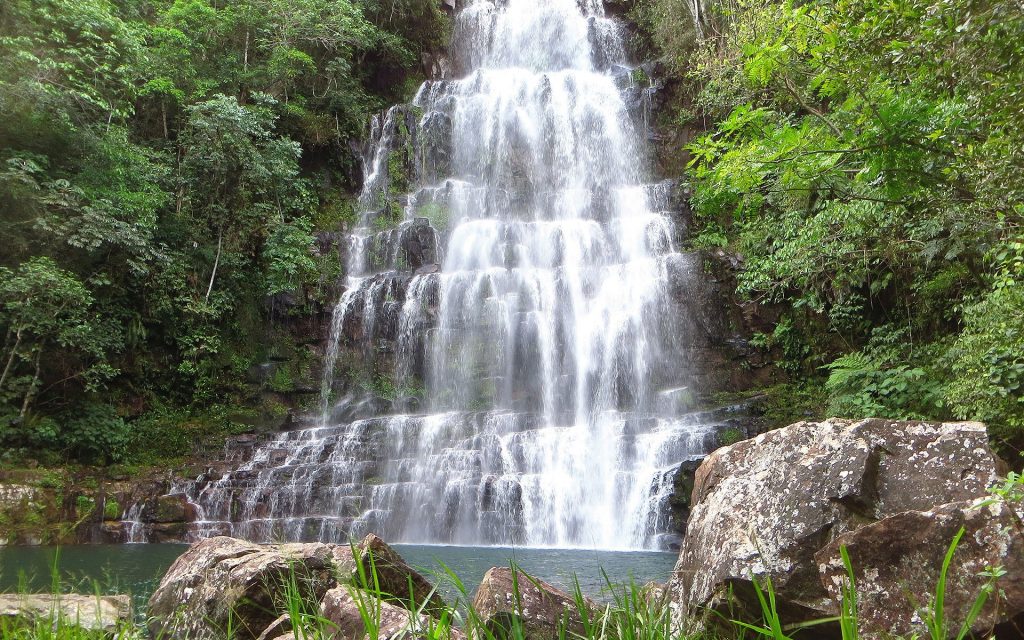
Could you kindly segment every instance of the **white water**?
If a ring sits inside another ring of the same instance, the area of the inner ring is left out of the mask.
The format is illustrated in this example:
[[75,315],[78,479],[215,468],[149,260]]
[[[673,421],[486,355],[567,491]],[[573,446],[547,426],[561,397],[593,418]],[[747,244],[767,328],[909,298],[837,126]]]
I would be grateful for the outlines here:
[[[202,515],[195,536],[228,533],[259,539],[340,539],[373,531],[392,541],[609,548],[654,548],[668,529],[667,506],[677,465],[706,451],[715,429],[704,416],[685,413],[690,370],[683,355],[686,338],[669,284],[674,272],[688,271],[674,247],[669,185],[649,183],[643,127],[647,109],[638,118],[628,110],[623,87],[631,83],[619,29],[597,0],[475,0],[457,15],[453,49],[462,77],[425,83],[414,100],[416,111],[400,106],[374,122],[363,196],[363,223],[349,244],[347,289],[334,310],[320,426],[278,435],[237,471],[201,480],[188,490]],[[333,398],[334,370],[342,352],[379,371],[384,366],[404,397],[381,411],[357,385],[348,384],[341,402]],[[445,211],[447,242],[433,242],[440,269],[409,270],[402,247],[421,213]],[[396,197],[388,162],[412,147],[414,192],[402,197],[405,220],[396,230],[373,231],[382,204]],[[423,399],[403,390],[423,386]],[[385,342],[395,353],[382,355]]]
[[145,523],[141,519],[144,501],[139,501],[129,507],[121,516],[122,523],[123,521],[125,542],[131,544],[146,543],[148,540]]

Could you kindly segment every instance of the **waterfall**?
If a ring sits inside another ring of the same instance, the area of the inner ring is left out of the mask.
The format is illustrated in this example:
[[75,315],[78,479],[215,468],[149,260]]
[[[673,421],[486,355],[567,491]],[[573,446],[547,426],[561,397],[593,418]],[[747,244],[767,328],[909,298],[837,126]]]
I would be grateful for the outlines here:
[[145,505],[145,500],[140,500],[129,507],[121,516],[124,528],[124,542],[131,544],[144,543],[148,541],[145,523],[142,520],[142,511]]
[[652,88],[634,86],[620,27],[597,0],[472,0],[456,16],[452,51],[457,77],[428,80],[410,105],[398,105],[372,121],[359,223],[348,244],[346,288],[334,311],[326,363],[321,416],[314,426],[276,435],[233,471],[201,478],[186,489],[200,516],[192,535],[232,534],[255,539],[338,540],[372,531],[391,541],[647,549],[664,543],[675,469],[713,447],[717,424],[705,414],[692,413],[694,322],[689,316],[688,285],[701,277],[700,265],[676,248],[682,233],[672,183],[654,182],[648,168],[646,125]]

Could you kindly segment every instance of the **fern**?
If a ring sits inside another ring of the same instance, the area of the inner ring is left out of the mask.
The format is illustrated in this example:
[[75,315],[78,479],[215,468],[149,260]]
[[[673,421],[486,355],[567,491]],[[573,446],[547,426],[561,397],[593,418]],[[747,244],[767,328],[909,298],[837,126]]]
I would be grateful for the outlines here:
[[825,387],[831,392],[836,392],[846,390],[855,382],[878,372],[878,365],[862,352],[853,352],[840,357],[825,367],[830,373]]

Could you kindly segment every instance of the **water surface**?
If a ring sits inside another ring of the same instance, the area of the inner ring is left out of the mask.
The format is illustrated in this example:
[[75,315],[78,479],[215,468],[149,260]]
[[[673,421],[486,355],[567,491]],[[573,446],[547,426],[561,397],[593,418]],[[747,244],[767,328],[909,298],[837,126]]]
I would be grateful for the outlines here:
[[[563,589],[571,589],[575,575],[584,593],[598,599],[608,599],[603,571],[614,584],[643,583],[653,580],[664,582],[668,579],[675,560],[675,554],[656,552],[623,552],[594,550],[445,546],[398,544],[393,547],[413,566],[432,578],[442,574],[445,566],[457,574],[470,594],[475,591],[486,571],[492,566],[507,566],[513,561],[526,572]],[[142,544],[138,545],[79,545],[63,547],[0,547],[0,591],[51,591],[52,567],[58,566],[63,591],[131,593],[137,615],[144,617],[146,602],[168,568],[188,547],[176,544]],[[451,584],[443,584],[442,589],[450,599],[454,599],[455,591]]]

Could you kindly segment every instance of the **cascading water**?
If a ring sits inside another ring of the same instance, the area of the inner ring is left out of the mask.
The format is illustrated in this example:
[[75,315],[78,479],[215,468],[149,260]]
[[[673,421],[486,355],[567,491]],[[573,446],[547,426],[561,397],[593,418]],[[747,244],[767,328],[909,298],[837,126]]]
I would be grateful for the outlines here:
[[[373,123],[361,204],[363,216],[347,247],[347,288],[334,311],[324,386],[323,417],[315,427],[284,433],[261,445],[241,468],[185,488],[201,514],[194,536],[228,533],[256,539],[340,539],[372,531],[392,541],[636,548],[658,546],[668,529],[667,508],[678,464],[704,453],[714,440],[714,420],[688,412],[692,323],[685,316],[687,284],[699,276],[692,257],[674,252],[681,230],[673,223],[672,184],[648,183],[644,129],[650,87],[635,87],[618,28],[598,0],[474,0],[457,14],[453,49],[459,78],[426,82],[411,105],[395,107]],[[339,365],[363,372],[357,382],[334,379]],[[639,113],[628,105],[629,93],[641,96]]]

